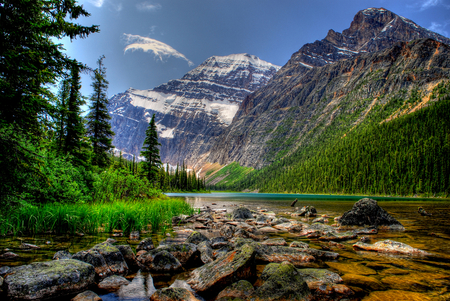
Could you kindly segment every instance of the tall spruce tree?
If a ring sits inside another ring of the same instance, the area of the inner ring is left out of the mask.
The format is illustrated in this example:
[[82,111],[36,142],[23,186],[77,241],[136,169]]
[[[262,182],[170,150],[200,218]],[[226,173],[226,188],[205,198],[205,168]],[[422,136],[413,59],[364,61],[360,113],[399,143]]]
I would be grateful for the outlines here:
[[158,146],[161,145],[158,141],[158,137],[157,130],[155,122],[155,114],[153,114],[148,127],[146,131],[146,137],[144,141],[143,148],[141,155],[146,159],[142,164],[142,169],[144,173],[147,177],[150,183],[154,183],[157,181],[158,177],[159,168],[161,163]]
[[108,112],[107,107],[108,102],[107,95],[108,82],[106,79],[106,69],[103,64],[103,60],[106,56],[101,56],[97,62],[99,67],[94,72],[92,79],[93,81],[91,85],[95,91],[90,98],[91,102],[87,118],[88,132],[92,143],[93,149],[92,163],[100,167],[106,167],[109,163],[108,150],[112,149],[112,138],[115,134],[111,129],[110,123],[108,122],[111,118]]

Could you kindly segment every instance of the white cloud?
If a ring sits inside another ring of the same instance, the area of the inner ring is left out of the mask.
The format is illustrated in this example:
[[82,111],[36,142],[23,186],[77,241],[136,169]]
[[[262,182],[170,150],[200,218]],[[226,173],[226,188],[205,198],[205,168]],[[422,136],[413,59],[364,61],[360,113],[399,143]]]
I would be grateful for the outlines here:
[[128,34],[124,34],[125,41],[127,45],[124,50],[124,54],[128,51],[132,51],[141,50],[145,52],[154,52],[155,58],[161,60],[159,61],[164,61],[164,59],[170,57],[174,57],[182,59],[188,62],[189,66],[194,65],[193,62],[186,58],[187,57],[170,46],[164,43],[154,39],[137,35]]
[[146,1],[147,2],[143,2],[136,4],[137,9],[141,11],[155,11],[160,9],[163,7],[159,4],[154,4],[150,2]]
[[444,36],[449,37],[449,33],[445,30],[447,24],[443,25],[436,22],[432,22],[430,27],[429,28],[430,30],[440,34]]
[[97,7],[102,7],[105,1],[106,0],[88,0],[90,3]]

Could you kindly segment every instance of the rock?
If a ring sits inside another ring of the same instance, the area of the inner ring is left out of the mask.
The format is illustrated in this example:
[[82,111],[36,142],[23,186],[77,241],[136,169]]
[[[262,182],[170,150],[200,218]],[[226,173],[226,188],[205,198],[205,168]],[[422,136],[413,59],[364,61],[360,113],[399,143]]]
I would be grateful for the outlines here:
[[363,264],[355,262],[349,262],[345,263],[337,262],[327,262],[326,264],[331,268],[336,270],[341,274],[355,274],[367,276],[374,275],[378,274],[377,273],[376,271],[368,267]]
[[[119,300],[137,300],[141,301],[148,300],[148,294],[145,288],[145,279],[141,274],[139,270],[138,272],[134,278],[129,285],[123,286],[115,293],[119,296]],[[154,285],[153,284],[152,280],[150,281],[152,282],[150,286]],[[149,279],[153,278],[149,275]],[[146,284],[149,284],[148,280]]]
[[180,216],[176,216],[172,217],[172,224],[173,226],[177,226],[188,223],[187,218],[189,218],[189,216],[185,215],[178,215]]
[[406,244],[399,242],[388,240],[383,240],[385,241],[380,241],[373,244],[368,244],[359,242],[353,245],[353,248],[356,250],[374,251],[376,252],[396,254],[411,255],[417,255],[421,256],[432,255],[425,251],[418,249],[412,247]]
[[273,228],[280,230],[282,230],[292,232],[301,232],[304,226],[302,223],[298,222],[287,222],[285,223],[278,224],[273,226]]
[[228,253],[234,250],[233,246],[227,245],[215,251],[213,251],[213,258],[217,259],[224,256]]
[[98,285],[99,288],[106,291],[110,292],[114,292],[119,290],[121,286],[126,285],[127,285],[131,282],[127,280],[127,279],[121,276],[116,275],[112,275],[102,280]]
[[272,220],[271,225],[273,226],[285,223],[289,223],[290,221],[287,219],[283,217],[279,217],[281,218],[276,218]]
[[314,282],[319,281],[323,283],[332,283],[336,284],[344,282],[343,281],[343,279],[338,274],[325,269],[324,269],[305,268],[307,269],[298,269],[299,272],[303,277],[306,282]]
[[400,222],[399,222],[377,204],[377,201],[369,198],[365,198],[360,200],[354,204],[352,209],[344,213],[340,219],[339,218],[339,223],[343,226],[375,226],[373,227],[384,226],[389,228],[391,227],[394,229],[404,229]]
[[104,258],[106,263],[113,274],[120,275],[126,275],[129,269],[122,254],[118,248],[109,243],[106,242],[95,245],[91,250],[99,252]]
[[70,259],[62,260],[43,262],[38,262],[13,268],[11,273],[5,278],[3,286],[8,298],[13,299],[42,299],[51,297],[54,298],[58,297],[62,298],[68,295],[83,291],[93,284],[95,279],[95,271],[92,265],[76,260]]
[[265,215],[259,215],[256,219],[257,224],[258,223],[263,224],[271,223],[271,218]]
[[147,237],[140,242],[136,248],[136,251],[144,250],[147,251],[154,249],[154,245],[151,237]]
[[191,291],[185,288],[178,288],[168,287],[166,288],[160,289],[155,292],[155,293],[151,295],[150,300],[151,301],[185,301],[189,300],[190,301],[202,301],[196,297],[195,296]]
[[226,287],[239,280],[245,280],[253,277],[256,273],[256,267],[254,262],[255,258],[255,249],[251,246],[246,244],[241,247],[214,261],[196,269],[192,272],[187,282],[195,291],[205,297],[215,295]]
[[69,252],[66,250],[60,250],[62,251],[57,251],[54,255],[52,259],[54,260],[71,259],[73,255]]
[[108,239],[104,242],[108,243],[113,244],[117,243],[117,240],[112,238],[106,238]]
[[254,218],[251,212],[248,208],[243,207],[239,207],[239,208],[234,209],[232,213],[232,218],[233,220],[242,219],[250,219]]
[[423,216],[430,216],[433,215],[429,213],[422,208],[424,207],[418,207],[418,213],[422,215]]
[[136,260],[136,256],[133,251],[130,245],[118,245],[116,246],[122,254],[125,261],[129,269],[133,270],[137,270],[138,268],[137,262]]
[[80,251],[73,255],[72,259],[75,259],[89,264],[93,266],[95,270],[95,272],[99,278],[104,278],[109,276],[113,274],[111,270],[107,264],[106,263],[105,258],[98,252],[93,250],[89,250],[87,251]]
[[173,272],[179,270],[182,266],[180,262],[170,253],[168,251],[164,250],[155,249],[140,255],[136,258],[139,266],[142,270],[149,271],[165,273],[169,272]]
[[132,231],[129,236],[130,240],[139,240],[140,235],[139,231]]
[[343,275],[342,277],[346,284],[366,289],[368,289],[371,291],[375,291],[384,290],[385,288],[383,284],[377,279],[373,277],[371,277],[360,275],[355,273],[355,274],[348,273],[348,274]]
[[364,243],[366,243],[370,242],[371,238],[370,240],[370,237],[364,236],[360,238],[360,241]]
[[210,244],[206,241],[204,241],[198,245],[198,250],[200,253],[200,257],[201,261],[205,264],[214,261],[214,258],[213,251]]
[[330,221],[326,218],[322,217],[319,217],[315,219],[311,222],[313,223],[317,223],[315,222],[322,223],[327,223]]
[[[184,243],[182,244],[166,245],[158,247],[156,251],[160,251],[164,250],[172,254],[182,265],[186,265],[189,262],[193,261],[198,258],[199,253],[197,245],[190,243]],[[202,243],[208,243],[210,242],[206,241]]]
[[7,259],[13,259],[18,257],[20,256],[12,252],[7,252],[5,253],[1,255],[0,254],[0,258]]
[[265,233],[277,233],[280,231],[272,227],[266,226],[268,227],[263,227],[259,229],[260,232]]
[[303,228],[301,232],[298,234],[301,236],[307,236],[312,234],[316,237],[318,237],[322,236],[326,233],[331,232],[335,232],[336,230],[332,227],[331,226],[320,223],[315,223],[306,228]]
[[186,240],[185,243],[191,243],[197,245],[202,242],[205,241],[206,241],[210,242],[208,238],[204,235],[199,232],[195,231],[193,232],[192,232]]
[[338,274],[332,272],[325,269],[300,269],[297,271],[302,275],[311,291],[313,295],[313,300],[340,300],[347,297],[354,295],[354,292],[348,287],[342,284],[343,280]]
[[319,237],[319,240],[326,241],[341,241],[353,239],[357,238],[357,236],[354,232],[348,231],[344,233],[332,232],[328,232],[324,234],[325,235]]
[[307,243],[296,241],[292,242],[289,246],[290,247],[305,249],[303,248],[309,248],[309,245]]
[[311,217],[315,217],[317,214],[317,210],[312,206],[303,206],[303,207],[298,209],[297,212],[299,216]]
[[235,227],[234,227],[230,225],[224,225],[224,226],[220,228],[220,235],[221,235],[227,239],[231,239],[232,238],[235,231]]
[[423,301],[436,300],[430,297],[428,293],[422,293],[414,292],[403,290],[388,290],[386,291],[375,291],[371,292],[369,296],[367,296],[364,300],[371,301],[390,300],[403,301],[418,300]]
[[264,241],[263,241],[260,243],[266,245],[271,246],[287,246],[287,243],[284,238],[275,238],[271,239],[268,239]]
[[378,232],[377,228],[375,227],[371,228],[357,229],[353,231],[353,232],[358,235],[364,234],[366,235],[377,234]]
[[307,254],[314,256],[314,258],[324,260],[335,260],[339,257],[339,253],[324,251],[312,248],[302,248],[301,251]]
[[296,202],[297,204],[298,199],[296,198],[291,204],[290,206],[293,207],[295,207]]
[[37,249],[42,249],[39,246],[31,244],[26,243],[22,243],[19,247],[19,248],[24,250]]
[[218,301],[241,300],[250,300],[250,296],[254,293],[254,288],[251,283],[246,280],[241,280],[237,282],[236,282],[222,290],[216,298],[215,300]]
[[276,264],[272,263],[266,266],[261,276],[261,280],[265,282],[257,289],[251,299],[257,301],[262,300],[309,300],[311,296],[311,293],[309,288],[302,276],[292,264],[288,262],[281,262],[283,263]]
[[3,266],[1,267],[0,268],[0,276],[5,277],[6,274],[10,273],[10,272],[12,269],[8,266]]
[[95,293],[89,290],[86,291],[77,295],[73,298],[72,297],[71,301],[101,301],[102,299]]
[[220,248],[228,245],[229,244],[228,240],[224,237],[215,237],[211,239],[211,248],[215,249],[219,249]]

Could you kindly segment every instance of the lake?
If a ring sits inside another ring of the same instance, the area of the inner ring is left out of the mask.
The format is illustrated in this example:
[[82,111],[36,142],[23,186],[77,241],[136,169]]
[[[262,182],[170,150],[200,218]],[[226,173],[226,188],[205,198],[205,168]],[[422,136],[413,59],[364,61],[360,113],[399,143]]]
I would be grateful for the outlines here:
[[[375,235],[371,235],[371,243],[386,239],[402,242],[434,254],[429,257],[414,257],[386,255],[377,253],[354,251],[352,246],[357,240],[342,242],[346,248],[331,250],[340,254],[338,261],[310,263],[311,267],[325,268],[340,274],[346,284],[355,291],[357,299],[372,300],[450,300],[450,200],[387,198],[375,197],[379,205],[404,225],[406,230],[402,232],[380,231]],[[168,193],[168,197],[182,197],[194,207],[208,206],[213,209],[226,209],[230,213],[238,206],[242,205],[252,210],[259,208],[267,209],[285,217],[292,218],[286,214],[294,211],[290,205],[294,199],[299,198],[296,207],[311,205],[317,209],[318,216],[325,214],[331,217],[329,223],[333,224],[333,218],[341,215],[346,211],[351,209],[354,203],[364,197],[348,196],[279,194],[231,193],[194,194],[189,193]],[[112,236],[109,232],[102,234],[77,236],[63,235],[39,235],[31,237],[0,237],[0,250],[7,248],[20,256],[19,260],[11,261],[0,259],[0,266],[12,266],[25,264],[35,261],[50,260],[56,251],[65,249],[72,253],[88,249]],[[309,243],[311,247],[321,249],[324,243],[317,240],[300,237],[294,233],[269,234],[270,237],[282,237],[289,243],[295,240]],[[160,287],[167,286],[176,279],[185,279],[189,274],[186,272],[166,278],[155,277],[155,286]],[[39,245],[42,249],[29,251],[21,250],[18,246],[23,242]],[[167,236],[163,233],[155,234],[141,233],[141,239],[151,235],[156,245]],[[132,241],[125,237],[114,237],[121,244],[130,244],[134,249],[140,241]],[[420,205],[433,216],[427,217],[421,216],[417,211]],[[105,296],[104,300],[117,300],[110,296]],[[260,272],[263,267],[257,267]]]

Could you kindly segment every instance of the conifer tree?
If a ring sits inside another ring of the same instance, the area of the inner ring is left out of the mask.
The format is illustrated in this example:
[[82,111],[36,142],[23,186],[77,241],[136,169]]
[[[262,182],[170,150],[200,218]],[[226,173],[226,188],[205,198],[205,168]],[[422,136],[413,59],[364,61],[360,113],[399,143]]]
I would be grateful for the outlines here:
[[158,141],[157,129],[155,122],[155,114],[153,114],[148,127],[146,131],[146,137],[144,141],[143,148],[140,154],[146,159],[142,164],[142,168],[144,173],[147,177],[150,183],[154,184],[157,180],[159,169],[159,165],[161,164],[158,145],[162,145]]
[[109,84],[106,78],[106,69],[103,64],[104,56],[101,56],[97,62],[99,67],[95,70],[92,78],[93,82],[91,85],[94,90],[94,92],[91,97],[91,104],[89,108],[89,113],[87,117],[88,123],[88,134],[91,140],[93,148],[93,152],[92,163],[101,167],[106,167],[109,163],[108,150],[112,149],[112,137],[114,133],[111,129],[110,123],[108,122],[111,118],[107,110],[108,101],[106,92]]

